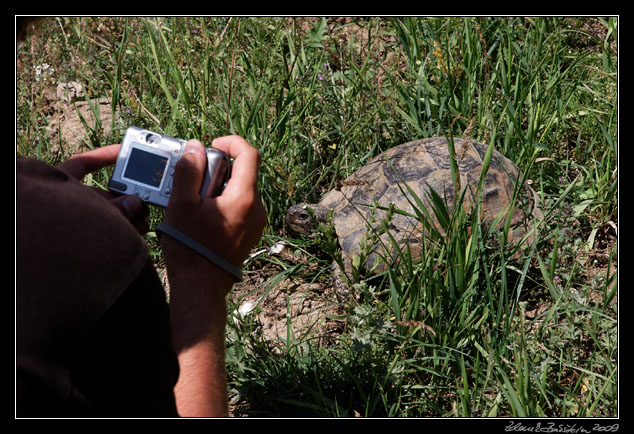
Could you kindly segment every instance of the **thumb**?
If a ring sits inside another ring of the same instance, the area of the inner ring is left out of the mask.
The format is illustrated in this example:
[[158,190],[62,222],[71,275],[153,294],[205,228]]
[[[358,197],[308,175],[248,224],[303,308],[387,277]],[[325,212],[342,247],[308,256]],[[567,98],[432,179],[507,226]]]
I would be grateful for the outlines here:
[[197,140],[191,140],[186,143],[184,151],[176,165],[174,170],[172,191],[169,206],[197,206],[200,202],[200,191],[207,157],[203,145]]

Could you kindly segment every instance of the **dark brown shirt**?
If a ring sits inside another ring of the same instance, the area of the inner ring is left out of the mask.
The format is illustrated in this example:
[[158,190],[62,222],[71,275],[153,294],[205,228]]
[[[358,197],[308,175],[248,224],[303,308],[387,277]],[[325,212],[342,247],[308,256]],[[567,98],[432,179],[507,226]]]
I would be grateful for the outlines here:
[[45,417],[53,416],[84,417],[118,416],[123,417],[176,416],[173,388],[178,376],[178,364],[171,343],[168,308],[160,281],[148,257],[146,245],[134,228],[118,210],[95,192],[60,170],[33,159],[18,158],[16,180],[16,416]]

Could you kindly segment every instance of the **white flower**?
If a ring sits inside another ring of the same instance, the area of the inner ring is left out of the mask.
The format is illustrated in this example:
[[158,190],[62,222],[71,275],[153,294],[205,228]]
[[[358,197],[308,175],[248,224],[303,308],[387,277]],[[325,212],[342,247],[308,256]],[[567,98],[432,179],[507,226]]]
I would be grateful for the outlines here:
[[50,77],[54,74],[54,69],[49,67],[51,66],[50,65],[46,63],[41,64],[43,65],[36,65],[34,66],[35,72],[35,78],[36,82],[39,82],[41,77],[46,70],[49,77]]

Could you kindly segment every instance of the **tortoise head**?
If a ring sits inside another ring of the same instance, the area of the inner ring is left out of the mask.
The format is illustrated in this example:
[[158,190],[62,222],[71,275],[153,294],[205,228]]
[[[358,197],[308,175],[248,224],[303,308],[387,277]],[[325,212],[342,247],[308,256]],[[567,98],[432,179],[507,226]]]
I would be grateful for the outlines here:
[[300,203],[290,207],[287,213],[287,219],[290,227],[293,232],[307,236],[311,236],[313,231],[317,228],[318,224],[322,222],[327,222],[327,218],[329,210],[317,204],[312,204]]

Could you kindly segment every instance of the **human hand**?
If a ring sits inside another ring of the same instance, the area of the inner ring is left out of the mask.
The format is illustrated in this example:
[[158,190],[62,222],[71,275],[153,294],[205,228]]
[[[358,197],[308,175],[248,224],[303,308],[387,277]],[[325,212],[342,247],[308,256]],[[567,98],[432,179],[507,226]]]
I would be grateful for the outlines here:
[[[99,148],[75,155],[59,165],[58,168],[78,180],[82,179],[88,174],[96,171],[108,166],[115,164],[121,146],[118,144]],[[136,196],[130,195],[116,196],[107,191],[97,188],[92,189],[118,209],[132,224],[141,235],[147,233],[149,229],[147,218],[149,214],[149,208]]]
[[[206,162],[206,154],[203,146],[197,139],[187,142],[184,153],[175,167],[173,187],[164,222],[202,244],[235,266],[240,267],[250,250],[259,239],[266,223],[266,217],[257,188],[257,178],[260,159],[260,153],[239,136],[227,136],[213,140],[212,146],[225,152],[234,159],[231,176],[221,196],[209,198],[201,198],[199,194]],[[206,260],[187,247],[167,236],[163,236],[161,240],[168,267],[186,267],[191,271],[200,264],[209,265]]]

